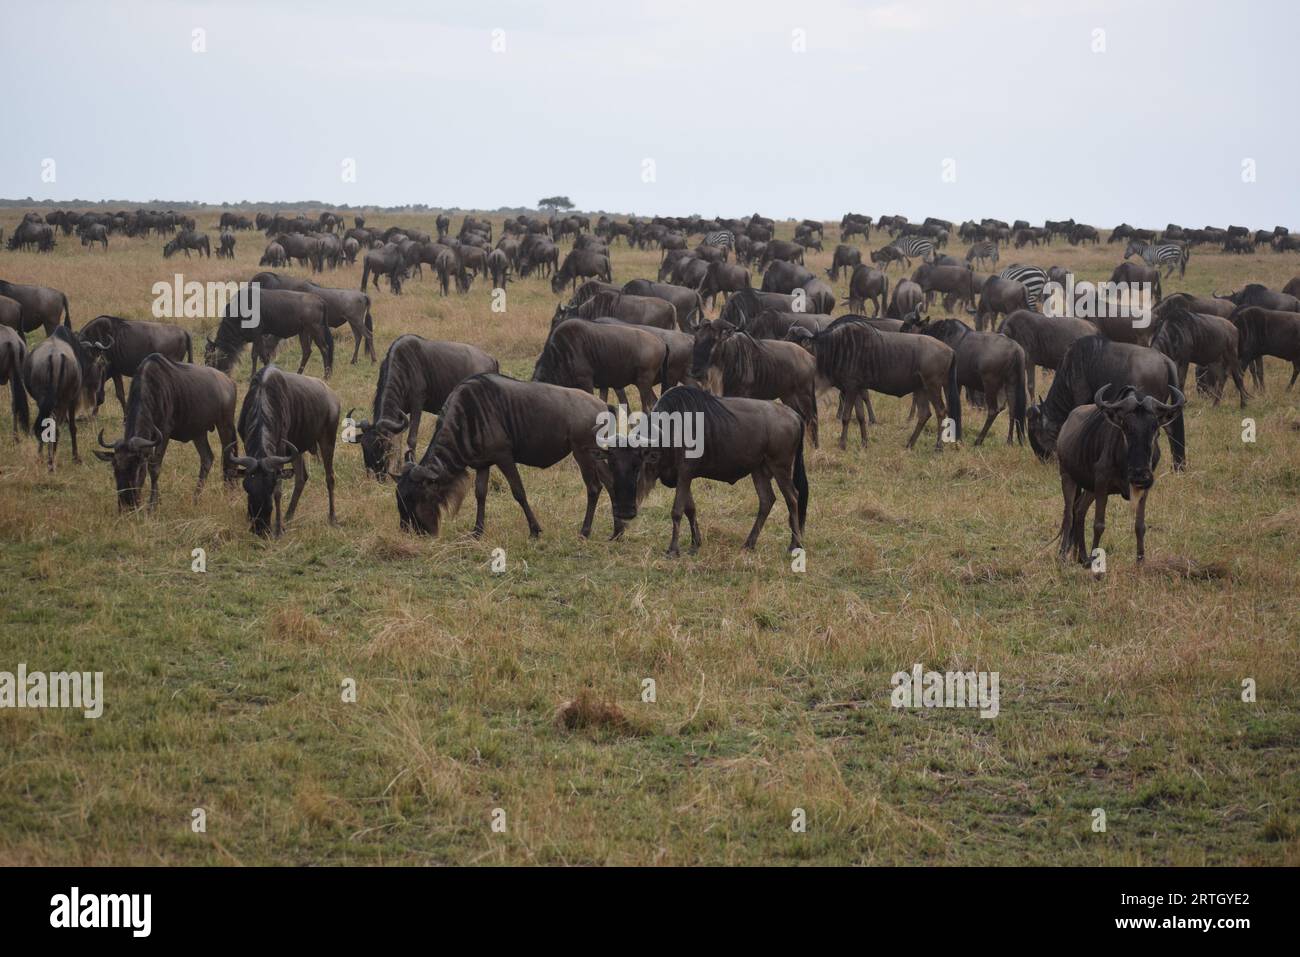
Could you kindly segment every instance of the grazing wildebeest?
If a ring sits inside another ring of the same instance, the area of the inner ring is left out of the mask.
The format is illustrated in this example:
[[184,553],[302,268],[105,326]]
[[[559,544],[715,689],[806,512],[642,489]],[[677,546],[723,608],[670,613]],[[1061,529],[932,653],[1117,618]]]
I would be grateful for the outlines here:
[[[158,322],[129,320],[109,315],[102,315],[87,323],[77,334],[85,341],[112,341],[112,347],[105,355],[104,379],[112,378],[117,398],[124,414],[127,410],[127,400],[122,381],[123,376],[134,377],[141,362],[152,353],[159,353],[175,361],[193,362],[192,340],[189,333],[180,327]],[[102,385],[96,396],[94,407],[96,413],[103,400]]]
[[810,279],[791,292],[796,302],[795,310],[828,314],[833,312],[837,301],[833,288],[824,280],[815,277]]
[[[101,355],[113,347],[111,342],[85,343],[67,328],[60,326],[29,353],[23,371],[24,386],[38,406],[32,432],[47,446],[49,471],[53,471],[58,439],[58,422],[66,419],[71,439],[73,461],[79,463],[76,432],[76,413],[79,406],[92,404],[102,375]],[[45,444],[44,433],[52,425],[53,440]]]
[[20,306],[21,311],[15,325],[11,309],[0,315],[5,317],[5,322],[20,333],[30,332],[38,326],[43,327],[47,336],[51,335],[58,324],[61,316],[63,325],[70,329],[72,325],[67,296],[59,290],[48,287],[33,285],[22,285],[0,280],[0,295],[14,301]]
[[643,410],[651,409],[655,400],[654,385],[667,378],[669,349],[661,339],[633,325],[598,324],[580,319],[569,319],[552,328],[532,373],[532,381],[545,383],[592,392],[597,388],[618,390],[621,399],[624,387],[636,385]]
[[[397,479],[396,498],[402,529],[437,535],[444,516],[454,514],[468,487],[468,470],[474,470],[477,507],[474,536],[482,536],[491,466],[500,468],[526,518],[531,537],[540,536],[541,528],[528,502],[517,465],[548,468],[573,454],[587,491],[587,507],[581,531],[584,538],[590,535],[595,508],[604,484],[596,457],[599,417],[610,410],[598,398],[582,391],[538,382],[523,382],[494,373],[475,374],[458,385],[448,398],[429,446],[418,464],[406,463]],[[621,534],[624,521],[614,515],[614,538]]]
[[288,264],[288,259],[284,249],[278,242],[270,242],[266,247],[262,256],[258,265],[265,266],[282,267]]
[[922,264],[913,272],[912,281],[920,285],[924,293],[927,309],[932,303],[936,293],[943,296],[943,308],[947,311],[952,311],[954,305],[960,305],[968,312],[974,312],[979,291],[975,284],[975,273],[966,265],[946,265]]
[[343,255],[345,262],[349,265],[355,264],[356,257],[360,249],[360,244],[356,238],[352,237],[346,237],[342,242]]
[[379,290],[379,276],[388,275],[391,291],[395,294],[401,294],[402,280],[407,276],[407,264],[400,248],[394,244],[387,244],[381,247],[367,250],[363,258],[363,268],[360,291],[366,292],[367,282],[373,277],[374,289]]
[[790,329],[796,326],[802,326],[812,332],[817,332],[829,325],[832,320],[829,314],[783,312],[772,309],[765,309],[758,317],[752,320],[744,331],[754,339],[787,340]]
[[91,247],[93,243],[100,243],[105,252],[108,248],[108,231],[105,225],[96,223],[81,230],[80,240],[83,247]]
[[920,285],[908,279],[903,279],[896,284],[887,310],[885,314],[887,318],[901,319],[914,312],[923,312],[925,308],[925,294]]
[[[1185,397],[1177,388],[1172,389],[1172,400],[1166,404],[1129,386],[1122,389],[1114,401],[1104,399],[1111,385],[1100,386],[1090,403],[1073,408],[1062,427],[1056,443],[1064,503],[1061,531],[1060,558],[1065,560],[1073,546],[1079,563],[1089,565],[1104,532],[1107,497],[1118,493],[1126,500],[1136,497],[1135,537],[1137,562],[1144,560],[1145,508],[1160,458],[1158,438],[1159,430],[1181,416]],[[1091,550],[1085,550],[1085,525],[1088,508],[1096,501]]]
[[356,364],[363,341],[366,353],[373,363],[376,359],[373,341],[373,323],[370,298],[366,293],[347,289],[321,286],[312,281],[270,272],[262,272],[255,275],[250,282],[259,283],[263,290],[278,289],[313,294],[325,301],[327,309],[327,323],[332,328],[339,328],[346,322],[354,336],[354,352],[350,364]]
[[698,388],[680,386],[666,391],[654,409],[657,414],[702,422],[704,432],[699,438],[701,454],[693,458],[682,445],[664,440],[664,432],[651,433],[663,446],[640,447],[616,446],[598,452],[611,476],[610,493],[615,515],[625,521],[633,520],[645,495],[661,480],[676,492],[672,512],[673,533],[667,552],[669,557],[678,557],[681,517],[687,517],[691,534],[690,553],[695,553],[702,543],[690,484],[698,478],[734,483],[750,475],[760,502],[755,522],[742,547],[752,551],[776,499],[771,486],[774,479],[787,505],[791,532],[790,552],[801,547],[809,500],[809,489],[803,458],[803,422],[795,410],[751,398],[720,398]]
[[504,289],[508,281],[511,268],[509,256],[499,248],[495,248],[487,256],[486,265],[495,289]]
[[872,263],[877,264],[883,264],[882,269],[887,271],[890,265],[896,262],[902,264],[910,262],[899,249],[892,245],[888,245],[878,250],[872,251],[869,256]]
[[381,481],[387,476],[395,437],[407,430],[405,460],[412,461],[419,434],[421,413],[440,414],[448,395],[463,380],[478,373],[499,371],[498,361],[475,346],[459,343],[430,340],[411,334],[403,334],[391,344],[380,367],[372,408],[372,419],[355,423],[356,443],[360,445],[366,470]]
[[27,432],[30,427],[30,421],[26,390],[23,383],[23,372],[27,358],[27,350],[23,337],[7,325],[0,325],[0,386],[7,383],[11,390],[11,403],[13,422],[13,432],[15,443],[21,433]]
[[623,293],[633,296],[658,298],[670,303],[674,307],[678,326],[683,332],[691,333],[698,322],[703,321],[704,311],[703,300],[698,291],[686,287],[644,279],[630,280],[622,288]]
[[697,290],[702,299],[707,300],[711,309],[716,303],[716,298],[719,293],[723,294],[724,303],[730,294],[751,287],[751,279],[749,271],[742,266],[719,261],[710,263],[703,279]]
[[1026,357],[1024,351],[1015,341],[996,333],[975,331],[958,319],[932,320],[914,315],[903,322],[901,332],[916,332],[933,337],[951,347],[957,356],[957,385],[980,394],[987,411],[986,421],[974,443],[977,447],[982,443],[1002,407],[998,397],[1004,394],[1010,415],[1007,439],[1008,446],[1016,439],[1024,445],[1027,402],[1026,395]]
[[1033,395],[1036,388],[1036,367],[1054,370],[1058,367],[1068,348],[1076,339],[1097,334],[1097,327],[1085,320],[1071,317],[1050,317],[1032,310],[1016,310],[1004,319],[998,332],[1020,345],[1026,356],[1027,390]]
[[1029,306],[1029,294],[1027,288],[1020,282],[992,275],[986,280],[981,289],[976,317],[976,328],[980,331],[994,327],[999,314],[1009,314],[1018,310],[1027,310]]
[[[839,317],[824,330],[813,335],[799,325],[791,329],[790,337],[815,357],[817,389],[837,388],[842,396],[840,449],[846,448],[849,418],[855,409],[863,445],[868,442],[863,407],[868,389],[896,396],[911,395],[918,410],[917,424],[906,445],[911,448],[929,419],[932,404],[942,422],[950,417],[959,438],[961,418],[959,389],[956,377],[956,356],[951,348],[931,337],[883,331],[857,316]],[[936,449],[942,449],[942,426],[936,439]]]
[[729,298],[720,311],[717,320],[728,323],[741,331],[745,331],[750,323],[766,309],[774,309],[778,311],[793,311],[793,296],[777,293],[767,293],[751,288],[736,293]]
[[192,230],[187,229],[180,232],[172,239],[163,246],[163,253],[165,258],[169,258],[178,251],[183,251],[188,259],[190,257],[190,250],[194,250],[203,256],[211,257],[211,247],[209,237],[204,233],[198,233]]
[[[1213,298],[1231,303],[1234,307],[1252,306],[1270,310],[1296,312],[1300,312],[1300,298],[1293,294],[1276,292],[1259,283],[1252,283],[1247,285],[1240,291],[1222,297],[1215,293]],[[5,291],[0,287],[0,294]]]
[[834,281],[838,281],[841,268],[850,269],[850,276],[861,264],[861,250],[854,246],[841,243],[835,247],[831,266],[826,270],[826,275]]
[[604,288],[604,284],[586,283],[570,303],[558,305],[552,321],[552,328],[566,318],[582,318],[613,317],[630,324],[652,326],[662,329],[671,329],[678,324],[675,307],[667,300],[652,296],[634,296],[619,291],[617,287]]
[[233,232],[229,230],[223,230],[219,236],[219,240],[218,249],[216,254],[217,258],[222,258],[233,259],[235,254],[236,238]]
[[560,294],[567,283],[576,290],[579,280],[595,277],[608,283],[613,281],[609,257],[592,251],[575,249],[569,252],[560,268],[551,278],[551,286],[554,293]]
[[[1108,385],[1116,389],[1131,386],[1148,395],[1172,397],[1178,386],[1176,365],[1168,357],[1145,346],[1113,341],[1102,335],[1093,335],[1078,339],[1068,347],[1046,398],[1028,409],[1027,419],[1030,444],[1039,459],[1045,462],[1054,452],[1059,431],[1072,410],[1089,402],[1098,389]],[[1176,471],[1186,467],[1186,450],[1184,418],[1181,412],[1167,424]]]
[[774,261],[783,261],[800,264],[804,264],[805,249],[802,245],[792,242],[777,240],[771,240],[767,244],[760,262],[760,268],[766,268],[768,264]]
[[174,360],[157,352],[144,356],[133,373],[129,402],[125,409],[123,437],[108,444],[101,429],[98,443],[108,451],[94,450],[96,457],[113,465],[119,510],[138,508],[147,470],[150,485],[149,512],[158,504],[158,477],[169,441],[192,442],[199,454],[200,468],[194,495],[197,500],[215,459],[206,434],[215,429],[221,442],[223,475],[228,484],[235,479],[231,458],[236,437],[234,417],[237,388],[229,377],[215,369]]
[[845,302],[851,312],[859,313],[864,311],[866,302],[873,304],[873,316],[880,316],[884,311],[888,296],[889,282],[886,273],[864,264],[854,267],[849,279],[848,296]]
[[720,319],[700,325],[697,330],[690,378],[716,394],[763,399],[779,399],[799,413],[808,430],[814,448],[818,447],[818,425],[815,383],[815,363],[808,353],[793,343],[755,339],[726,322]]
[[[205,363],[228,373],[239,358],[245,345],[255,342],[264,335],[283,340],[297,335],[302,349],[302,359],[297,373],[302,374],[311,355],[313,341],[321,351],[326,379],[331,375],[334,355],[334,339],[328,323],[328,305],[316,294],[279,289],[262,289],[260,293],[260,307],[257,322],[245,317],[241,295],[228,304],[218,327],[215,339],[206,339]],[[255,347],[252,360],[252,375],[256,375],[259,353]]]
[[[1227,319],[1214,315],[1198,314],[1184,307],[1180,301],[1165,300],[1159,312],[1150,346],[1172,359],[1178,371],[1178,385],[1180,390],[1184,390],[1189,364],[1220,367],[1231,377],[1239,393],[1240,407],[1246,407],[1247,397],[1238,355],[1239,334],[1236,327]],[[1216,392],[1213,404],[1218,405],[1220,397]]]
[[[1238,306],[1228,319],[1236,328],[1239,334],[1238,351],[1241,365],[1250,366],[1265,356],[1274,356],[1292,362],[1294,371],[1288,389],[1293,386],[1300,371],[1300,313],[1284,310],[1267,309],[1256,306]],[[1262,388],[1262,374],[1259,382]]]
[[[230,455],[230,462],[242,476],[251,528],[257,535],[282,535],[281,504],[281,480],[287,476],[285,466],[293,462],[294,490],[283,523],[291,521],[308,476],[304,455],[312,452],[324,467],[328,498],[328,521],[336,525],[333,459],[341,406],[337,395],[321,380],[285,372],[271,363],[254,376],[240,410],[238,430],[246,455]],[[274,527],[270,522],[274,508]]]

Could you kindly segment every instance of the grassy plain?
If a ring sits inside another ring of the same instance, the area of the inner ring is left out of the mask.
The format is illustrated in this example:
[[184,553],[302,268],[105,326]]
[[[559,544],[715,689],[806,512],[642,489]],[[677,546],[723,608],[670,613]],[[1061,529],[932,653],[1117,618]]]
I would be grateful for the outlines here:
[[[110,470],[89,455],[98,427],[120,435],[121,413],[113,397],[81,432],[84,465],[72,465],[64,439],[57,472],[48,475],[31,440],[9,445],[7,407],[0,421],[0,669],[104,671],[106,710],[97,721],[67,711],[0,711],[0,864],[587,864],[1115,864],[1300,864],[1300,654],[1300,421],[1282,362],[1269,360],[1270,390],[1242,411],[1190,396],[1188,472],[1171,475],[1166,454],[1149,507],[1148,567],[1135,568],[1130,507],[1113,503],[1106,538],[1111,571],[1102,579],[1054,560],[1061,496],[1056,468],[1002,443],[1004,419],[984,447],[904,450],[906,405],[882,396],[869,448],[811,450],[807,571],[792,572],[779,507],[752,555],[739,551],[756,505],[751,485],[696,487],[705,543],[698,556],[666,560],[671,493],[659,488],[623,541],[612,543],[605,501],[591,542],[577,538],[584,495],[573,463],[523,476],[545,534],[534,543],[502,479],[495,475],[484,540],[471,539],[472,506],[439,541],[401,533],[391,485],[366,479],[357,448],[338,451],[340,528],[326,525],[323,474],[316,463],[297,518],[280,541],[258,541],[246,530],[243,497],[213,485],[193,503],[194,448],[172,446],[157,516],[117,514]],[[257,268],[263,237],[241,232],[235,261],[162,259],[161,240],[114,239],[106,256],[63,238],[52,255],[0,253],[0,277],[65,290],[77,327],[101,312],[147,319],[156,280],[248,278]],[[443,300],[430,278],[373,294],[379,351],[401,332],[475,343],[498,357],[506,373],[527,378],[557,301],[543,279],[510,284],[506,314],[491,313],[487,287]],[[890,676],[918,662],[928,669],[999,671],[1001,714],[890,708]],[[1300,270],[1300,257],[1267,251],[1244,258],[1196,249],[1182,288],[1203,294],[1257,280],[1278,288]],[[1081,278],[1104,279],[1122,250],[1106,246],[1025,251],[1023,261],[1072,266]],[[378,366],[349,364],[351,337],[342,331],[333,385],[347,407],[369,405]],[[653,275],[659,255],[614,248],[615,280]],[[372,222],[434,228],[432,217],[375,216]],[[325,284],[356,287],[360,268],[324,275]],[[823,438],[838,434],[829,398],[822,403]],[[1243,413],[1257,420],[1257,442],[1241,441]],[[192,549],[206,549],[207,573],[191,572]],[[296,369],[297,343],[282,347],[280,363]],[[506,572],[490,572],[493,549],[505,549]],[[192,809],[206,809],[206,832],[191,830]],[[812,268],[828,266],[835,226]],[[1245,678],[1257,683],[1257,702],[1240,700]],[[806,811],[806,832],[791,831],[793,809]],[[342,701],[343,680],[356,680],[357,702]],[[657,701],[641,701],[644,678],[654,679]],[[505,811],[505,832],[492,830],[494,808]],[[1093,831],[1095,808],[1105,809],[1106,831]],[[214,238],[217,210],[199,216]],[[243,396],[248,357],[234,373]],[[22,211],[6,211],[7,235]]]

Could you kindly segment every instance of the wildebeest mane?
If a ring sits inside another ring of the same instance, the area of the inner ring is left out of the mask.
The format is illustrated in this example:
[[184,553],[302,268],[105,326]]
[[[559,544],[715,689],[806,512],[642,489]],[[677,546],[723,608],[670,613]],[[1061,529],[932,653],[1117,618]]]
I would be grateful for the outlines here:
[[123,428],[124,439],[135,436],[152,437],[155,430],[162,431],[159,421],[166,421],[169,417],[166,413],[174,408],[170,373],[175,364],[159,353],[151,353],[142,360],[131,383]]
[[257,458],[286,454],[280,448],[287,419],[286,400],[282,387],[281,371],[274,365],[267,365],[257,372],[250,384],[249,390],[241,410],[238,431],[244,442],[246,455]]

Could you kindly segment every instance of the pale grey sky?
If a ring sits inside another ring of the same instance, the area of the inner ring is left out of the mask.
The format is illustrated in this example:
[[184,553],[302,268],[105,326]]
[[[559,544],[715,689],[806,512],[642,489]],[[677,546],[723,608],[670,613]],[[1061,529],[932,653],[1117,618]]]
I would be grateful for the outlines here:
[[[1096,224],[1300,226],[1300,151],[1295,64],[1300,8],[1289,2],[1178,0],[797,0],[582,0],[465,2],[232,0],[222,2],[6,0],[0,10],[0,79],[4,90],[5,148],[0,153],[0,197],[290,201],[487,208],[535,204],[542,195],[567,194],[582,208],[644,213],[837,217],[846,211],[947,217],[1074,218]],[[55,160],[55,183],[41,181],[45,159]],[[355,160],[355,182],[343,181],[343,162]],[[205,53],[194,52],[194,30],[204,30]],[[1254,161],[1254,182],[1242,181],[1246,160]],[[654,182],[643,177],[646,159],[654,160]]]

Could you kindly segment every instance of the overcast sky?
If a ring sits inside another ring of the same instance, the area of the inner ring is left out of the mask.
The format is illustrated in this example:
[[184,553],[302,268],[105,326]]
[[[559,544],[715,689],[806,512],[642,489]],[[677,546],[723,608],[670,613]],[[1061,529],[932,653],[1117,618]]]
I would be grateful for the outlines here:
[[1099,225],[1286,225],[1300,231],[1300,130],[1295,61],[1300,47],[1300,7],[1293,2],[1177,0],[743,0],[474,0],[470,2],[231,0],[219,3],[5,0],[0,15],[5,141],[0,157],[0,195],[11,198],[240,201],[313,200],[359,205],[532,206],[543,196],[566,194],[582,209],[644,213],[836,218],[846,211],[965,218],[1074,218]]

